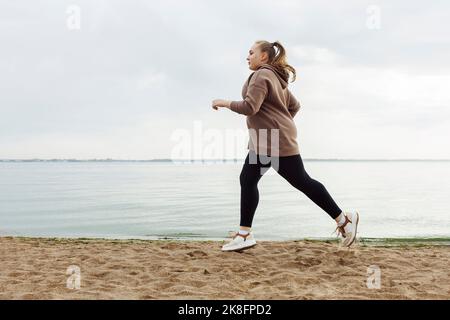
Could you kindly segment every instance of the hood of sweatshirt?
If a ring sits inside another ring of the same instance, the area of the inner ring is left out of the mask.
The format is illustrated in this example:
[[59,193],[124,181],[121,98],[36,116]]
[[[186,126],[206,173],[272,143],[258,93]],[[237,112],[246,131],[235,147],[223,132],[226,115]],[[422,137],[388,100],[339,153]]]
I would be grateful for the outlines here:
[[289,74],[287,74],[281,70],[269,64],[263,64],[257,69],[269,69],[273,71],[277,77],[283,89],[284,89],[288,86]]

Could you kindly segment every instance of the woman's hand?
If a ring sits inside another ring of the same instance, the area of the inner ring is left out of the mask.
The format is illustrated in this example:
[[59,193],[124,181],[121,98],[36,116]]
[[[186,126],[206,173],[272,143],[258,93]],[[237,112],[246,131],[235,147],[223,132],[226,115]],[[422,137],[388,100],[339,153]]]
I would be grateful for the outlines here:
[[212,101],[212,108],[216,110],[220,107],[230,108],[230,105],[231,101],[220,99],[216,99]]

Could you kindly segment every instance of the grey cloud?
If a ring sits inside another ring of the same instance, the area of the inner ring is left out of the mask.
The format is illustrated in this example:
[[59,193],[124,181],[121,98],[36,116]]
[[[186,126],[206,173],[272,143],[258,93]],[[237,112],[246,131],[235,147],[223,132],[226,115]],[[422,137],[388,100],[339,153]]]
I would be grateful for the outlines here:
[[[241,87],[248,73],[245,60],[249,46],[257,39],[280,40],[288,49],[289,60],[303,77],[302,69],[317,66],[321,62],[294,54],[290,48],[305,46],[327,49],[338,57],[333,68],[374,68],[398,70],[402,72],[430,74],[449,74],[447,59],[450,49],[446,31],[450,28],[444,14],[450,7],[445,1],[437,1],[428,7],[421,1],[377,1],[381,11],[381,30],[370,30],[366,27],[367,9],[371,2],[351,0],[339,5],[324,1],[247,1],[238,3],[221,1],[84,1],[0,2],[0,39],[3,48],[0,52],[0,82],[3,92],[0,96],[0,141],[36,135],[42,133],[75,133],[102,132],[115,127],[129,127],[146,117],[170,119],[171,116],[209,119],[204,113],[213,98],[239,99]],[[342,103],[337,92],[330,93],[340,107],[375,117],[373,125],[387,125],[392,118],[383,119],[384,108],[389,108],[384,95],[370,92],[372,101],[361,106],[365,93],[348,91],[349,104]],[[67,6],[77,4],[81,9],[81,31],[71,31],[66,28]],[[299,79],[306,100],[319,97],[322,88],[308,77]],[[420,125],[429,126],[440,121],[439,114],[430,111]],[[333,102],[330,98],[325,104],[317,100],[317,107],[332,110]],[[406,126],[415,126],[414,120],[399,123]],[[445,96],[443,108],[448,100]]]

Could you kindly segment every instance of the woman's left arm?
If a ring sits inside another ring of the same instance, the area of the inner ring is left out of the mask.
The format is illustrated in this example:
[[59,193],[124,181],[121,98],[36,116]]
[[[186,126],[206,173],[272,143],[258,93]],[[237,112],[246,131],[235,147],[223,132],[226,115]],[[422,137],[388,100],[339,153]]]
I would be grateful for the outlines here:
[[220,107],[230,108],[231,101],[220,99],[214,99],[212,103],[212,109],[213,107],[216,111]]
[[246,96],[244,100],[240,101],[231,101],[219,99],[213,101],[213,109],[216,103],[216,107],[226,107],[235,112],[241,114],[249,116],[256,114],[259,110],[263,102],[267,95],[268,91],[268,77],[267,73],[269,73],[272,71],[264,70],[257,70],[255,74],[251,79],[248,86]]

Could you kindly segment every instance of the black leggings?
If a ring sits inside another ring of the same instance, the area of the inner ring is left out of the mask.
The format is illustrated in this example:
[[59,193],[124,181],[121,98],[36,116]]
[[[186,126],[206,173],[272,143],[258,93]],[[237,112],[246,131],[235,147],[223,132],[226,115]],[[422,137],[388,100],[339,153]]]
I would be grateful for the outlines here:
[[241,213],[240,226],[251,227],[253,219],[259,200],[259,193],[257,185],[263,174],[272,167],[293,186],[302,192],[334,219],[338,217],[342,211],[332,198],[326,189],[323,184],[311,178],[306,172],[300,154],[290,156],[273,158],[262,155],[256,155],[254,151],[250,150],[245,160],[240,176],[241,194],[240,211]]

